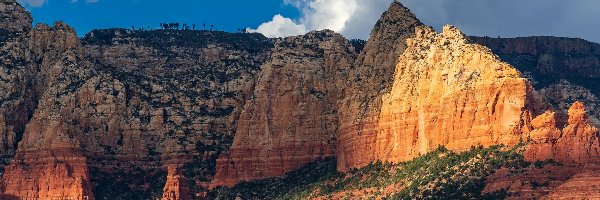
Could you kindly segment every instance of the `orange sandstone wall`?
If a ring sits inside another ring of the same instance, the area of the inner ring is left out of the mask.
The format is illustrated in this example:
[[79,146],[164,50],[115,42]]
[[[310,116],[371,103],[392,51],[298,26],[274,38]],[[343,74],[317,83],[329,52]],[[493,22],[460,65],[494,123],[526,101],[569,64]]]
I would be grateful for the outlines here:
[[527,80],[521,77],[520,73],[511,66],[501,61],[485,47],[469,43],[465,37],[457,28],[446,26],[441,34],[427,27],[416,27],[415,37],[407,40],[407,47],[395,68],[393,85],[390,91],[382,95],[380,109],[372,109],[370,115],[376,115],[376,123],[366,123],[355,125],[341,124],[338,136],[338,169],[344,171],[350,168],[361,167],[375,160],[398,162],[406,161],[430,151],[441,145],[453,150],[464,150],[472,146],[502,144],[512,145],[526,139],[529,131],[529,120],[532,116],[530,101],[532,101],[532,88]]
[[532,123],[535,129],[531,134],[531,143],[525,153],[525,158],[530,161],[534,161],[538,160],[542,161],[550,159],[566,164],[584,165],[587,164],[600,164],[600,146],[599,131],[597,127],[592,126],[584,104],[580,102],[575,102],[568,111],[568,118],[567,122],[554,112],[549,111],[535,118]]
[[82,155],[74,152],[79,152],[75,149],[66,148],[62,149],[45,150],[26,152],[19,152],[15,157],[16,162],[13,162],[5,168],[4,181],[4,194],[6,198],[25,199],[88,199],[93,200],[94,196],[91,189],[89,173],[86,162],[86,158]]

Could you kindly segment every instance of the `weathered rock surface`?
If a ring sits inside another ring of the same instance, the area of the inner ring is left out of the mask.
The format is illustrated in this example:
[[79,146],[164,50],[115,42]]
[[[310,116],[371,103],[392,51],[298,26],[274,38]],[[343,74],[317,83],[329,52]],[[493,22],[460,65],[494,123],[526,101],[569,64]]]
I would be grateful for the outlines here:
[[[214,174],[214,164],[219,153],[228,150],[243,106],[254,87],[254,77],[268,57],[272,42],[259,34],[236,34],[202,31],[133,31],[122,29],[98,30],[90,33],[80,42],[73,29],[60,22],[53,26],[37,25],[35,29],[19,28],[31,25],[30,17],[18,4],[8,1],[14,14],[8,17],[21,17],[23,11],[30,20],[21,25],[19,20],[3,21],[1,26],[11,30],[2,32],[0,78],[0,149],[5,162],[12,161],[4,180],[7,194],[47,197],[46,194],[67,194],[63,191],[39,192],[30,188],[49,187],[49,191],[59,183],[72,184],[71,179],[81,178],[83,191],[95,191],[98,198],[159,198],[165,182],[160,181],[163,164],[192,164],[190,179],[210,179]],[[57,182],[50,183],[39,181],[51,177],[43,173],[32,173],[28,176],[18,174],[28,172],[28,164],[40,171],[51,171],[57,175],[51,178]],[[64,162],[67,169],[78,168],[78,176],[62,176],[59,171],[65,167],[55,167],[52,162]],[[35,156],[67,151],[69,148],[73,155],[62,157],[37,158]]]
[[36,58],[40,60],[34,80],[30,80],[27,86],[34,90],[33,94],[40,94],[38,108],[26,127],[16,153],[9,166],[5,168],[3,179],[5,187],[3,193],[18,198],[31,198],[46,199],[57,198],[94,199],[93,195],[85,156],[82,154],[77,137],[71,130],[71,125],[63,121],[66,113],[61,113],[63,107],[69,105],[70,99],[67,94],[73,92],[72,84],[77,84],[74,80],[85,79],[90,75],[86,71],[89,65],[80,59],[82,55],[79,49],[80,44],[74,30],[63,23],[56,23],[52,28],[45,26],[39,26],[29,33],[29,47]]
[[[536,88],[541,88],[556,82],[561,79],[565,79],[573,83],[584,85],[583,83],[591,83],[586,85],[593,83],[598,83],[596,78],[600,77],[600,44],[590,42],[582,39],[553,37],[530,37],[506,38],[471,37],[472,41],[488,47],[501,58],[525,73],[533,75]],[[595,87],[593,91],[598,92],[598,87]]]
[[443,33],[436,33],[429,27],[416,27],[416,37],[407,40],[408,46],[403,55],[398,58],[392,90],[383,96],[377,124],[365,124],[362,129],[351,131],[342,126],[339,135],[339,169],[343,170],[355,167],[360,167],[376,160],[395,162],[406,161],[430,151],[441,145],[453,150],[463,150],[472,146],[502,144],[513,145],[524,139],[523,134],[529,132],[529,121],[533,111],[530,106],[532,88],[516,69],[501,61],[485,47],[469,43],[463,34],[457,29],[451,26],[446,26]]
[[551,159],[564,164],[576,164],[580,165],[587,164],[596,164],[600,163],[600,141],[598,128],[591,125],[584,104],[580,102],[575,102],[568,111],[568,118],[566,122],[564,116],[562,119],[553,112],[547,112],[533,120],[533,125],[535,129],[531,133],[531,143],[525,153],[525,158],[530,161],[542,161]]
[[0,0],[0,28],[10,32],[17,33],[27,33],[27,31],[31,30],[32,17],[22,6],[18,4],[16,0]]
[[[371,157],[367,157],[362,153],[373,150],[377,124],[381,107],[383,94],[390,91],[393,83],[395,67],[399,62],[398,58],[402,55],[407,47],[406,40],[415,36],[415,28],[423,25],[410,10],[398,2],[394,1],[378,22],[372,31],[369,40],[358,57],[353,67],[348,74],[348,85],[345,91],[344,99],[340,102],[339,112],[339,124],[337,153],[338,159],[338,164],[342,170],[355,165],[363,165],[373,161]],[[351,159],[364,159],[356,163],[346,163]]]
[[31,117],[37,105],[38,96],[34,82],[35,77],[38,71],[37,65],[33,63],[33,58],[28,46],[29,40],[27,36],[32,27],[31,24],[31,17],[27,11],[19,5],[13,1],[0,1],[0,153],[2,161],[0,163],[0,172],[14,155],[17,147],[18,142],[22,136],[25,126]]
[[78,149],[60,148],[54,148],[50,150],[41,150],[30,152],[23,152],[19,150],[12,163],[5,168],[4,181],[4,194],[7,198],[24,199],[95,199],[92,190],[86,159],[83,155],[75,153],[80,151]]
[[168,168],[168,172],[167,181],[163,190],[163,195],[162,200],[185,200],[194,199],[187,184],[187,179],[181,173],[178,166],[174,165],[170,165]]
[[589,168],[580,169],[578,173],[564,183],[559,186],[555,188],[546,196],[542,199],[600,199],[600,176],[599,167],[594,168],[588,167]]
[[591,115],[595,118],[600,118],[600,112],[597,107],[597,98],[600,94],[600,44],[574,38],[548,37],[491,38],[487,37],[470,37],[473,42],[481,44],[488,47],[504,61],[510,64],[523,72],[524,76],[531,80],[536,90],[539,90],[544,98],[554,106],[556,110],[562,110],[566,111],[575,101],[581,101],[587,105]]
[[[111,187],[121,187],[117,184],[106,187],[102,184],[119,177],[113,172],[122,168],[135,169],[140,166],[145,166],[146,171],[160,170],[162,165],[169,164],[185,165],[180,170],[186,174],[188,179],[210,181],[215,173],[215,163],[218,155],[228,150],[232,142],[241,112],[246,101],[252,94],[256,77],[261,65],[268,59],[272,45],[270,40],[258,34],[234,34],[219,32],[157,30],[153,31],[134,31],[122,29],[94,30],[83,39],[85,52],[96,64],[95,69],[101,78],[88,80],[82,89],[81,100],[75,112],[80,114],[80,126],[95,137],[85,141],[86,151],[94,153],[90,163],[94,175],[91,180],[106,193],[112,192]],[[150,193],[148,187],[143,187],[144,182],[130,189],[142,193]],[[123,185],[134,180],[124,179]],[[197,188],[205,189],[206,185],[200,184]]]
[[278,176],[321,158],[335,156],[335,136],[338,124],[337,109],[337,101],[342,98],[348,70],[355,58],[354,50],[347,40],[340,35],[330,31],[310,32],[303,36],[286,38],[276,44],[270,61],[263,65],[253,96],[246,104],[239,121],[234,141],[229,154],[221,157],[217,162],[217,172],[211,187],[223,185],[231,186],[239,182]]

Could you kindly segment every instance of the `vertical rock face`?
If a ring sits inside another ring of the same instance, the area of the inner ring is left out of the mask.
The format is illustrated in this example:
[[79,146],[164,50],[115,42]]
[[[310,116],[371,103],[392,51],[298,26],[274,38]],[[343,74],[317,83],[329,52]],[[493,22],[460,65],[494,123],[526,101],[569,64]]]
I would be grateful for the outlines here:
[[580,101],[586,104],[588,110],[593,124],[600,116],[600,109],[598,105],[598,97],[600,94],[600,44],[574,38],[546,37],[491,38],[487,37],[470,37],[475,42],[488,47],[504,61],[519,69],[532,82],[535,89],[540,92],[540,96],[546,99],[558,111],[566,113],[569,107],[576,101]]
[[80,150],[67,148],[59,149],[55,148],[50,150],[40,150],[28,152],[19,152],[10,165],[6,167],[4,177],[5,183],[4,194],[6,198],[25,199],[95,199],[92,191],[86,159],[83,155],[75,153]]
[[74,86],[80,83],[76,80],[86,80],[89,76],[89,64],[82,61],[79,41],[73,29],[62,23],[57,23],[51,28],[44,26],[39,26],[29,34],[30,48],[40,61],[39,72],[36,76],[36,86],[30,86],[38,89],[41,95],[38,107],[27,126],[15,156],[5,171],[3,178],[5,186],[3,193],[10,197],[48,199],[55,198],[94,199],[91,189],[90,180],[86,160],[80,148],[79,133],[75,132],[64,112],[73,101],[71,94],[76,91]]
[[[575,102],[568,111],[568,118],[565,122],[564,116],[562,120],[553,112],[547,112],[533,120],[533,125],[535,129],[531,134],[531,143],[525,153],[525,158],[530,161],[553,159],[554,160],[566,164],[594,164],[600,162],[600,141],[598,128],[591,125],[584,104],[580,102]],[[560,130],[559,127],[565,127]]]
[[11,157],[14,156],[18,142],[22,136],[25,126],[35,109],[38,96],[35,91],[35,84],[34,80],[37,73],[37,65],[33,63],[32,55],[28,46],[29,40],[28,35],[31,28],[31,17],[28,12],[14,1],[9,1],[5,0],[0,2],[0,155],[3,159],[0,163],[0,171]]
[[345,127],[340,127],[338,152],[339,154],[338,169],[345,170],[354,167],[361,167],[375,160],[397,162],[409,160],[442,145],[453,150],[463,150],[475,145],[516,144],[523,138],[521,134],[529,131],[528,123],[532,113],[528,107],[530,102],[532,89],[526,79],[520,77],[520,73],[509,65],[500,61],[490,50],[478,45],[470,44],[459,30],[450,26],[446,26],[443,33],[439,34],[426,27],[417,27],[415,37],[407,40],[407,47],[396,66],[392,90],[383,96],[377,124],[364,124],[362,129],[350,131]]
[[167,181],[164,188],[162,200],[186,200],[193,199],[189,187],[188,188],[186,177],[182,176],[177,166],[171,164],[168,168],[168,172]]
[[[345,163],[351,159],[364,159],[361,164],[371,162],[373,158],[363,154],[373,148],[379,115],[381,111],[382,95],[390,91],[393,82],[395,66],[399,63],[398,57],[403,54],[407,46],[406,39],[414,37],[415,27],[423,25],[410,10],[398,2],[394,1],[378,22],[372,31],[369,40],[356,61],[348,76],[349,84],[345,91],[344,99],[340,102],[339,115],[340,124],[338,134],[338,142],[337,153],[339,166],[351,166],[355,163]],[[362,149],[353,149],[360,145]]]
[[286,38],[276,44],[271,59],[267,64],[263,65],[253,97],[247,101],[239,121],[234,141],[229,154],[220,158],[217,162],[217,172],[211,187],[222,185],[230,186],[239,182],[283,175],[287,172],[298,168],[317,159],[335,155],[335,134],[338,128],[337,107],[337,101],[342,98],[344,86],[347,82],[346,73],[355,58],[353,49],[347,40],[340,35],[329,31],[307,33],[303,36]]

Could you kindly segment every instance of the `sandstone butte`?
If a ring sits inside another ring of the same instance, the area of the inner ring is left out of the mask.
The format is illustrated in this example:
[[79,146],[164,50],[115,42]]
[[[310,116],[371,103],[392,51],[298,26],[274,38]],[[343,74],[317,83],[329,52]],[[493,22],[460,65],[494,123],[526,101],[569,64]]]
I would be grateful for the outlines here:
[[[346,96],[340,109],[340,123],[337,149],[338,169],[342,171],[363,166],[376,160],[395,162],[406,161],[430,151],[441,145],[453,150],[463,150],[472,146],[502,144],[513,145],[526,138],[526,134],[530,131],[529,122],[534,111],[531,105],[533,101],[532,88],[526,79],[522,78],[518,70],[503,62],[488,49],[480,45],[470,44],[465,36],[455,27],[445,25],[443,33],[437,33],[430,28],[418,24],[396,32],[393,34],[405,34],[406,40],[398,41],[407,45],[394,60],[393,70],[386,76],[392,76],[388,88],[374,89],[370,80],[355,81],[356,85],[348,90],[350,94]],[[379,32],[389,33],[391,31],[377,31],[377,26],[370,40],[377,40]],[[373,50],[378,48],[367,45],[361,55]],[[369,68],[358,63],[356,69]]]
[[231,186],[239,182],[278,176],[321,158],[335,156],[335,137],[338,122],[337,113],[337,101],[341,96],[345,83],[346,72],[354,60],[354,50],[347,40],[340,35],[331,31],[310,32],[304,36],[290,37],[276,43],[271,59],[262,68],[253,97],[247,101],[238,123],[234,141],[229,153],[222,156],[217,160],[217,171],[211,186]]

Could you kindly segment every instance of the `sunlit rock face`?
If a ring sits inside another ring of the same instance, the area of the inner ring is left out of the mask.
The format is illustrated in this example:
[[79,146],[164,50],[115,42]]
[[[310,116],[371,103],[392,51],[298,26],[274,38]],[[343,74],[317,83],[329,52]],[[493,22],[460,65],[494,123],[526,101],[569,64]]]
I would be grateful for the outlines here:
[[174,165],[168,165],[168,174],[167,178],[163,192],[162,200],[182,200],[193,199],[193,196],[188,185],[187,186],[187,181],[186,177],[182,175],[180,170],[180,166]]
[[441,145],[453,150],[462,150],[479,145],[487,146],[497,144],[513,145],[527,138],[523,135],[529,132],[529,120],[532,114],[530,107],[532,96],[532,88],[516,69],[501,61],[485,47],[469,43],[465,36],[453,26],[445,26],[443,33],[437,33],[430,28],[420,26],[415,29],[415,36],[406,40],[407,47],[403,54],[397,58],[398,62],[395,68],[393,85],[390,91],[382,95],[380,108],[369,111],[377,111],[375,119],[377,123],[366,123],[353,126],[340,125],[337,167],[341,170],[363,166],[375,160],[397,162],[406,161],[430,151]]

